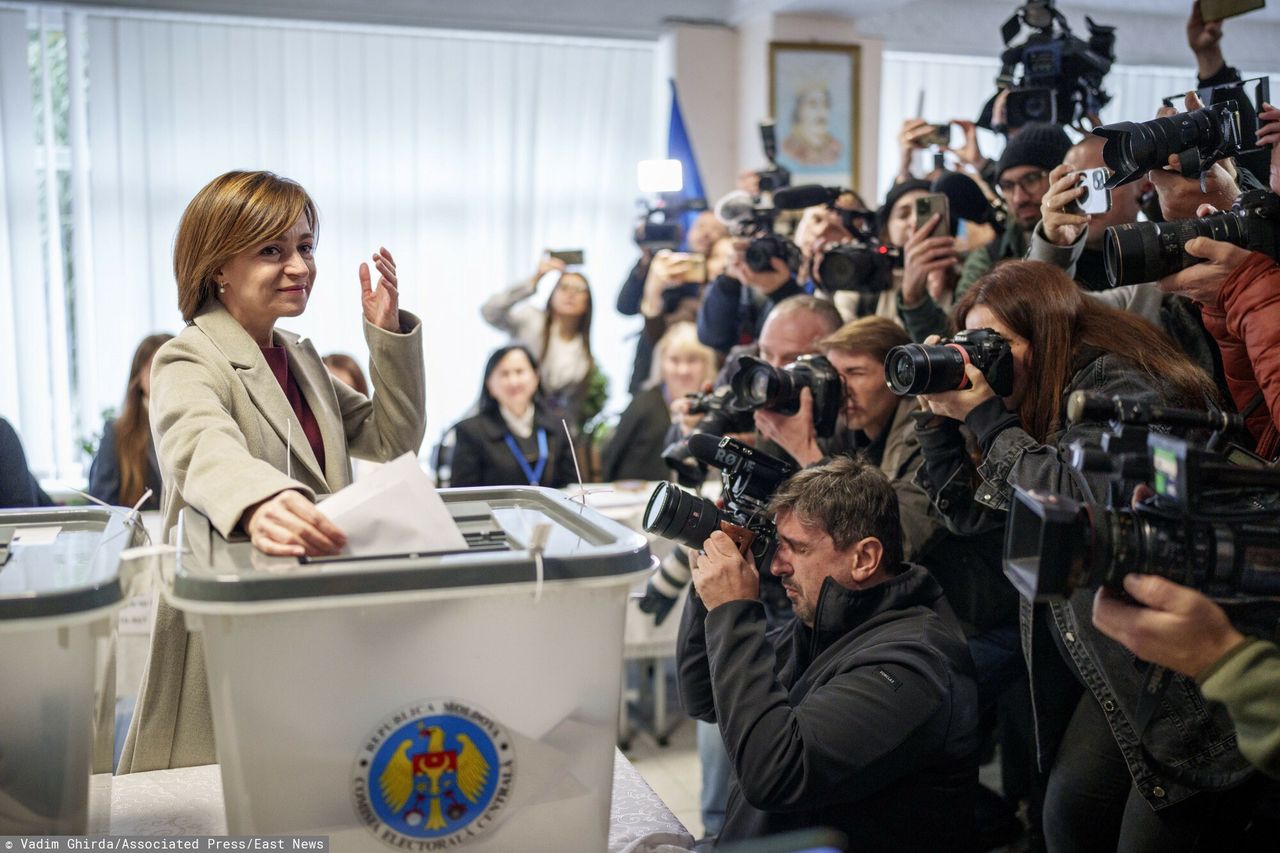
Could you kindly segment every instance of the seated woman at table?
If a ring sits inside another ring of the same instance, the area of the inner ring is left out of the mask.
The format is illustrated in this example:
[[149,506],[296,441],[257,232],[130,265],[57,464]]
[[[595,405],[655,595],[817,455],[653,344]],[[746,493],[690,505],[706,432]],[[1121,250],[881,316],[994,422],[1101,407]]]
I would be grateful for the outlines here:
[[[359,267],[364,334],[370,350],[374,391],[372,399],[331,380],[311,341],[275,327],[280,318],[301,316],[317,279],[313,253],[319,225],[317,208],[301,185],[268,172],[230,172],[211,181],[187,206],[178,227],[173,254],[179,307],[188,326],[155,354],[150,409],[163,482],[162,517],[166,539],[186,505],[202,513],[223,537],[243,531],[260,551],[274,556],[333,555],[345,546],[345,535],[316,508],[314,501],[351,483],[351,456],[384,461],[419,449],[426,425],[421,321],[399,307],[396,263],[385,248],[372,255],[380,277],[375,290],[367,263]],[[216,761],[202,642],[187,631],[181,613],[161,602],[155,619],[148,665],[120,765],[120,773],[211,763]]]
[[577,481],[572,452],[561,421],[546,410],[541,397],[537,360],[525,345],[511,344],[500,348],[490,355],[485,368],[478,406],[479,414],[459,422],[455,427],[450,483],[452,487],[513,485],[561,488]]
[[154,355],[162,345],[173,339],[172,335],[161,333],[148,336],[139,343],[132,358],[128,382],[120,417],[106,420],[97,453],[90,468],[88,494],[111,505],[132,507],[149,488],[152,493],[140,507],[143,511],[160,509],[162,486],[149,418],[150,375]]
[[661,457],[671,423],[670,404],[700,389],[716,376],[717,362],[715,351],[698,341],[695,324],[683,321],[672,326],[656,344],[654,356],[656,374],[644,390],[632,399],[602,453],[602,481],[635,480],[666,480],[671,472]]

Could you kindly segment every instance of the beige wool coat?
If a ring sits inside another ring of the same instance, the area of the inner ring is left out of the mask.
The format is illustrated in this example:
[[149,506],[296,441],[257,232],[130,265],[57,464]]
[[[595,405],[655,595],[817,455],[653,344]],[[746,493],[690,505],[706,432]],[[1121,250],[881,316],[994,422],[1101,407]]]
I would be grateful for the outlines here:
[[[168,540],[181,510],[189,505],[208,517],[213,527],[226,537],[236,529],[246,508],[291,488],[315,500],[351,483],[351,456],[382,462],[419,449],[425,432],[425,386],[421,321],[411,313],[400,311],[401,333],[390,333],[365,321],[363,330],[369,346],[372,400],[331,378],[310,341],[276,328],[273,344],[286,348],[290,372],[315,416],[324,442],[323,471],[281,388],[255,341],[217,300],[205,306],[184,331],[161,348],[154,357],[149,411],[164,487],[162,506],[165,536]],[[202,640],[186,630],[182,614],[161,600],[154,625],[148,663],[118,771],[124,773],[214,763],[216,759]]]

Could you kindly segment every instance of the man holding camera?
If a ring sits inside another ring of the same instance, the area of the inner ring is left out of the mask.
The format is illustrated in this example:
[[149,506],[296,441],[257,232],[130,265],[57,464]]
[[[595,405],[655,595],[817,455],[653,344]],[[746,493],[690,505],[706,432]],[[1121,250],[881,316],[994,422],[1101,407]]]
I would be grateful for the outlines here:
[[[650,378],[654,346],[669,324],[686,317],[679,316],[687,310],[691,320],[707,279],[706,263],[717,240],[727,235],[727,227],[710,211],[703,211],[694,218],[685,242],[690,254],[676,254],[666,250],[655,251],[652,245],[641,244],[642,254],[620,290],[616,302],[617,311],[625,316],[644,315],[645,327],[638,337],[629,393],[638,393]],[[699,257],[703,260],[700,266],[691,262]],[[694,307],[686,310],[691,300]]]
[[977,775],[977,702],[971,664],[961,629],[935,580],[922,568],[903,562],[897,499],[888,479],[875,468],[847,457],[794,475],[775,494],[769,509],[776,516],[778,546],[769,570],[781,579],[798,617],[767,638],[765,613],[758,599],[760,578],[753,559],[742,555],[725,532],[716,531],[706,541],[692,573],[696,592],[685,611],[679,642],[680,693],[690,715],[717,724],[735,770],[721,842],[826,825],[845,833],[858,850],[936,850],[969,849]]
[[769,268],[761,270],[753,268],[747,261],[746,254],[750,241],[742,239],[736,241],[736,253],[725,274],[707,286],[696,318],[699,341],[723,354],[728,354],[733,347],[752,343],[762,336],[766,321],[775,307],[788,298],[804,294],[789,260],[776,256],[768,257]]

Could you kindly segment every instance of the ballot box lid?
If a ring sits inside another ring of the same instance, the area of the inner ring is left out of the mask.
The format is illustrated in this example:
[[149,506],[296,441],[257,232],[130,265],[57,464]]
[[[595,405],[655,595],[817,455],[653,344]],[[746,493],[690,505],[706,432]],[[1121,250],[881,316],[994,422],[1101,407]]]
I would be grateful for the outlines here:
[[545,523],[549,529],[541,555],[541,580],[547,582],[627,575],[650,568],[652,560],[645,537],[556,490],[507,486],[440,490],[439,494],[466,539],[467,550],[430,553],[391,553],[374,557],[339,557],[302,560],[269,556],[255,549],[245,536],[222,537],[201,514],[188,506],[180,514],[178,533],[179,548],[169,590],[176,601],[241,603],[428,590],[452,590],[533,582],[540,574],[530,543],[536,528]]
[[91,507],[0,510],[0,620],[24,619],[72,614],[115,604],[123,598],[118,571],[122,551],[136,544],[144,534],[142,525],[127,510]]

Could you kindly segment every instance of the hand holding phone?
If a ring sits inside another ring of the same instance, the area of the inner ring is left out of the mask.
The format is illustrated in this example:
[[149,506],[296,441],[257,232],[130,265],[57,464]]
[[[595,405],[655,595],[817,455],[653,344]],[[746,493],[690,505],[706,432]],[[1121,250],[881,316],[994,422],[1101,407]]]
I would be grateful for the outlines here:
[[1098,215],[1107,213],[1111,208],[1111,192],[1105,187],[1110,171],[1105,167],[1092,168],[1078,172],[1077,187],[1084,187],[1084,191],[1075,204],[1081,214]]
[[571,250],[549,251],[549,257],[559,260],[567,266],[581,266],[584,262],[584,250],[580,249],[575,249]]
[[920,232],[934,214],[940,215],[941,219],[938,225],[934,229],[931,236],[946,236],[950,235],[949,201],[947,195],[940,193],[931,193],[915,199],[915,229]]

